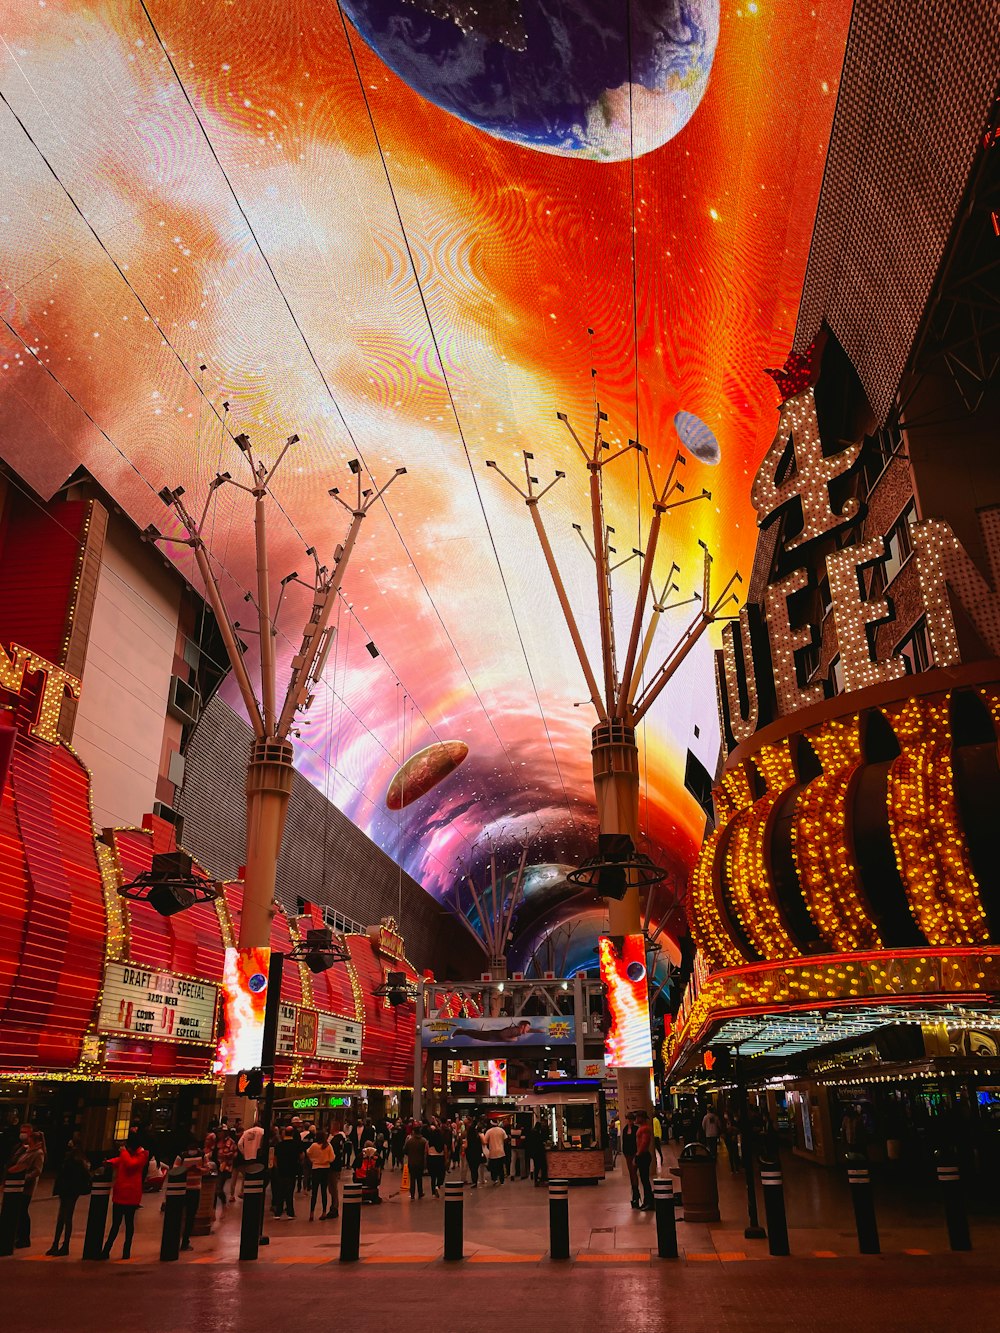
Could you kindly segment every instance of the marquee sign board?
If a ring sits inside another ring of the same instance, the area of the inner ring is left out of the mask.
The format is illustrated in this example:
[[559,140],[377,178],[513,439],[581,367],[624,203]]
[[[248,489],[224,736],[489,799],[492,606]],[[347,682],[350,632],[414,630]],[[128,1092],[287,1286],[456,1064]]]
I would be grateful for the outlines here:
[[215,1018],[218,992],[216,987],[208,983],[121,962],[109,962],[106,969],[103,995],[98,1020],[98,1031],[165,1040],[213,1043],[215,1039]]

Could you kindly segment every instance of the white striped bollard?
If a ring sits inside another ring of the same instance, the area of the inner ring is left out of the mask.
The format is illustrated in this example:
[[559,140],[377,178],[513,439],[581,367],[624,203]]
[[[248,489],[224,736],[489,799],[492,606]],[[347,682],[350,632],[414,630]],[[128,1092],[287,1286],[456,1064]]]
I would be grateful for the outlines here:
[[0,1204],[0,1256],[11,1256],[16,1246],[17,1233],[21,1220],[24,1203],[24,1175],[10,1175],[5,1180],[2,1204]]
[[957,1164],[940,1162],[937,1166],[937,1177],[944,1202],[950,1248],[954,1251],[971,1251],[972,1247],[967,1211],[963,1195],[960,1172]]
[[860,1254],[880,1254],[880,1248],[869,1166],[858,1164],[848,1164],[848,1179],[851,1190]]
[[185,1167],[171,1168],[168,1172],[165,1189],[160,1255],[160,1261],[176,1261],[179,1257],[187,1184]]
[[244,1170],[243,1195],[243,1212],[241,1226],[240,1250],[239,1261],[254,1261],[258,1258],[263,1218],[266,1181],[265,1163],[256,1160],[246,1162]]
[[84,1260],[100,1260],[102,1256],[112,1187],[111,1170],[107,1169],[92,1181],[82,1254]]
[[444,1182],[444,1259],[448,1261],[464,1259],[463,1241],[464,1221],[464,1183],[460,1180]]
[[658,1257],[677,1258],[678,1254],[675,1207],[672,1180],[668,1178],[656,1178],[652,1182],[657,1238],[657,1249]]
[[361,1184],[351,1183],[344,1186],[341,1210],[341,1235],[340,1262],[351,1262],[358,1261],[360,1256],[360,1243],[362,1198],[363,1188]]
[[790,1254],[786,1209],[783,1187],[783,1179],[780,1163],[760,1160],[760,1172],[766,1219],[770,1255],[785,1256]]
[[568,1201],[568,1180],[550,1180],[549,1185],[550,1256],[551,1260],[568,1260],[570,1256],[569,1218]]

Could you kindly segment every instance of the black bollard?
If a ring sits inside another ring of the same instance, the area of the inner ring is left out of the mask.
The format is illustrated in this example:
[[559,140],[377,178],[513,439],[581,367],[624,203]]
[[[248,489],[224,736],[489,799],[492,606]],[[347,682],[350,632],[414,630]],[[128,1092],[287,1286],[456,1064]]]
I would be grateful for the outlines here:
[[658,1257],[669,1258],[678,1258],[675,1206],[673,1191],[673,1181],[669,1178],[657,1179],[652,1181],[656,1225]]
[[564,1180],[550,1180],[549,1185],[550,1255],[551,1260],[568,1260],[570,1256],[570,1243],[568,1197],[568,1182]]
[[179,1256],[186,1191],[186,1168],[174,1168],[169,1169],[165,1185],[160,1256],[160,1261],[177,1261]]
[[6,1178],[2,1203],[0,1207],[0,1256],[6,1257],[13,1254],[16,1244],[17,1231],[21,1220],[24,1201],[24,1175],[11,1175]]
[[83,1260],[101,1260],[104,1244],[112,1185],[111,1174],[108,1170],[93,1180],[91,1190],[82,1254]]
[[341,1235],[340,1262],[351,1262],[358,1261],[360,1256],[360,1244],[362,1197],[363,1186],[359,1184],[352,1183],[344,1186],[341,1210]]
[[239,1261],[252,1261],[258,1258],[264,1206],[265,1180],[265,1167],[262,1161],[247,1161],[244,1170],[243,1203]]
[[464,1218],[464,1183],[460,1181],[446,1181],[444,1187],[444,1259],[448,1261],[464,1259],[463,1242]]
[[777,1256],[786,1256],[790,1254],[782,1173],[780,1167],[780,1163],[761,1160],[760,1165],[761,1182],[764,1201],[770,1254]]
[[937,1177],[944,1201],[946,1218],[950,1247],[953,1251],[971,1251],[972,1247],[966,1208],[959,1169],[955,1163],[938,1163],[937,1168]]
[[880,1247],[870,1175],[867,1165],[854,1165],[848,1164],[848,1176],[856,1222],[859,1247],[859,1252],[863,1254],[880,1254]]

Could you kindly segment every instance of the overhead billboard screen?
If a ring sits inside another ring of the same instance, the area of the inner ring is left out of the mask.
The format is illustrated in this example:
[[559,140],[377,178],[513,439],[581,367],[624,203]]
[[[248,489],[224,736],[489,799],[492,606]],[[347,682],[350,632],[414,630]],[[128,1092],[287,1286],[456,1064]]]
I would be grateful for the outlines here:
[[[140,527],[170,528],[158,491],[181,485],[198,513],[217,472],[251,481],[233,435],[245,431],[267,461],[297,433],[276,482],[270,565],[274,581],[310,568],[307,546],[330,563],[344,516],[329,495],[356,457],[382,482],[400,465],[407,470],[366,522],[334,618],[337,636],[295,752],[298,769],[433,894],[450,894],[457,860],[474,861],[481,830],[500,825],[531,843],[529,890],[542,923],[561,868],[591,853],[595,830],[586,688],[522,500],[485,467],[487,459],[520,476],[526,449],[542,482],[568,474],[541,503],[590,654],[598,638],[591,558],[572,528],[590,514],[582,463],[557,411],[586,439],[599,399],[609,444],[628,453],[604,474],[606,515],[623,559],[649,535],[636,506],[638,439],[660,480],[681,448],[688,496],[712,495],[667,515],[653,585],[663,587],[677,562],[678,601],[700,589],[702,539],[720,571],[748,570],[756,533],[747,487],[774,429],[775,392],[763,368],[781,363],[791,343],[850,15],[850,0],[796,0],[722,7],[717,0],[594,0],[471,5],[420,0],[251,0],[207,9],[202,0],[6,4],[0,62],[0,242],[5,286],[0,327],[0,456],[46,500],[82,465]],[[643,826],[658,861],[683,878],[705,819],[682,785],[686,753],[699,725],[705,764],[717,754],[709,634],[643,725]],[[255,580],[250,496],[226,485],[213,492],[205,522],[235,616]],[[286,670],[310,594],[294,580],[286,586],[276,650]],[[633,559],[614,574],[622,640],[640,563]],[[651,672],[685,626],[690,608],[664,614]],[[198,587],[187,548],[170,551]]]

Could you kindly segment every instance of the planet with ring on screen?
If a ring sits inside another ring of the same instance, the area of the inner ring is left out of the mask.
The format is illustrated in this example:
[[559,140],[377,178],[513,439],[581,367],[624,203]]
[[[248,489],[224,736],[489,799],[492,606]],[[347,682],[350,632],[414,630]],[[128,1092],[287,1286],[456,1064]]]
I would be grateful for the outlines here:
[[[365,41],[400,78],[427,100],[492,135],[526,147],[563,156],[613,162],[647,154],[678,134],[694,114],[708,85],[719,32],[720,0],[618,0],[373,0],[342,0],[343,10]],[[625,25],[631,16],[631,42]]]
[[397,771],[390,781],[385,798],[386,807],[390,810],[402,810],[428,792],[458,767],[468,756],[469,748],[463,741],[438,741],[412,755]]

